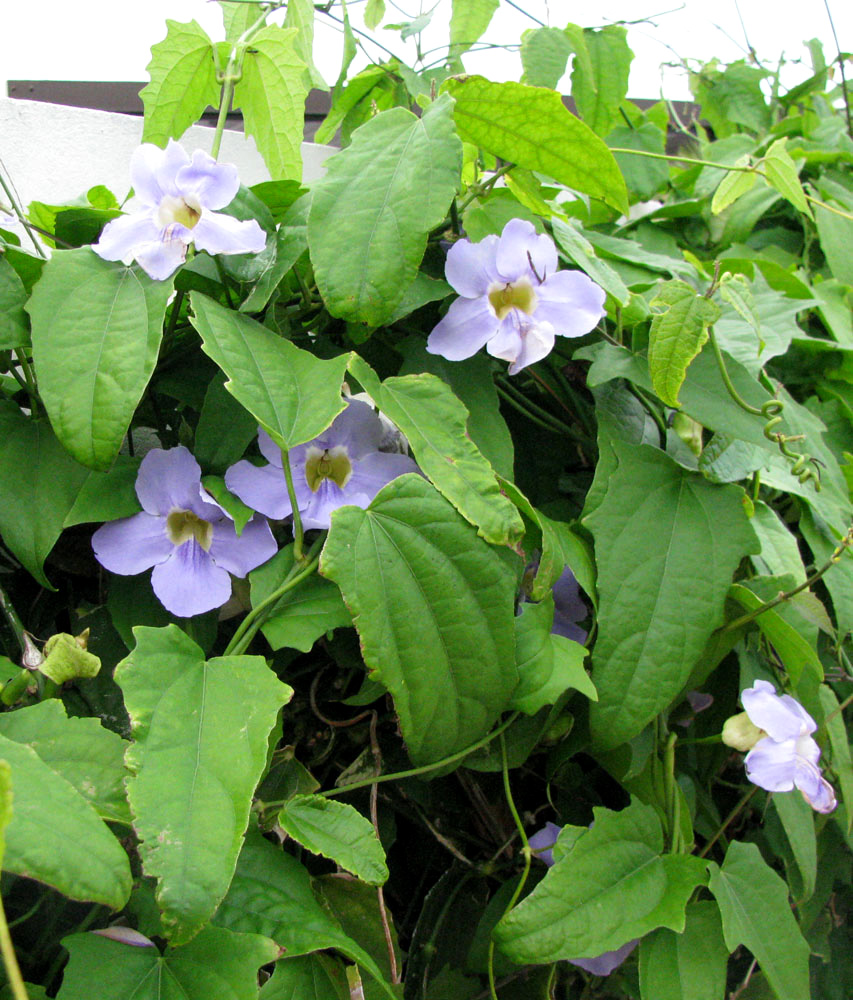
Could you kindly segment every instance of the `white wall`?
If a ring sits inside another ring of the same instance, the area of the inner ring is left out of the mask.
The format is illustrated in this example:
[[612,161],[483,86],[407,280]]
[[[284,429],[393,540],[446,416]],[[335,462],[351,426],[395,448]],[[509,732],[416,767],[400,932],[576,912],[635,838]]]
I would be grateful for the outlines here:
[[[0,157],[6,178],[11,178],[23,207],[33,200],[59,205],[82,194],[96,184],[106,185],[122,201],[130,188],[129,169],[130,156],[141,141],[142,117],[4,98],[0,98]],[[240,133],[225,131],[219,159],[236,164],[241,181],[247,185],[269,179],[269,173],[252,139]],[[324,160],[335,151],[329,147],[304,142],[302,148],[304,181],[310,181],[322,175]],[[214,129],[195,125],[180,140],[189,153],[198,148],[210,151]],[[6,199],[0,190],[0,203]]]

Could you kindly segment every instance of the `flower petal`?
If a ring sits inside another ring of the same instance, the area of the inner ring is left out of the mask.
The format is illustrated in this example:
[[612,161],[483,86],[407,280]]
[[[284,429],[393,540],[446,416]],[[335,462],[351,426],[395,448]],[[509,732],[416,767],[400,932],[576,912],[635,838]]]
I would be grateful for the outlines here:
[[191,233],[196,248],[212,254],[225,254],[258,253],[266,247],[266,235],[256,220],[241,221],[221,213],[204,211]]
[[828,813],[834,810],[837,805],[837,800],[832,785],[820,775],[816,788],[807,790],[800,785],[798,785],[804,797],[811,807],[816,811],[822,813]]
[[323,450],[341,446],[346,448],[351,461],[378,450],[383,434],[382,424],[372,407],[363,401],[349,400],[346,409],[339,414],[327,430],[309,443]]
[[789,703],[782,700],[775,692],[773,685],[766,681],[757,680],[752,688],[745,689],[741,695],[741,701],[751,721],[770,736],[773,740],[780,741],[794,739],[799,736],[804,726],[807,732],[813,732],[817,726],[804,710],[794,711]]
[[349,498],[351,494],[364,494],[371,500],[382,488],[398,476],[408,473],[418,473],[419,469],[414,460],[408,456],[396,453],[373,452],[354,464],[352,476],[342,491],[345,498],[342,503],[354,503]]
[[473,356],[498,332],[499,322],[489,305],[487,296],[477,298],[459,298],[452,303],[446,315],[429,334],[426,348],[429,353],[440,355],[451,361],[463,360]]
[[135,258],[144,271],[154,280],[165,280],[185,261],[187,249],[187,243],[182,241],[175,233],[171,232],[163,239],[141,245],[136,249]]
[[227,470],[225,476],[226,487],[252,509],[274,519],[283,519],[292,513],[292,507],[287,490],[287,486],[282,469],[273,465],[256,466],[246,460],[241,460]]
[[219,163],[203,150],[196,150],[193,154],[190,162],[182,166],[177,172],[175,180],[176,185],[181,194],[196,199],[202,208],[216,210],[224,207],[232,201],[239,189],[238,171],[235,165],[226,163]]
[[[259,428],[258,441],[259,449],[264,458],[271,464],[279,469],[283,469],[282,458],[282,453],[280,448],[263,428]],[[290,452],[292,457],[293,451]]]
[[553,853],[552,849],[563,827],[549,821],[544,827],[529,837],[528,843],[531,849],[536,852],[536,857],[550,867],[554,864]]
[[[819,812],[831,811],[835,806],[835,797],[832,787],[822,776],[820,768],[813,761],[799,755],[795,760],[794,784],[802,793],[806,799]],[[823,808],[817,808],[816,802]]]
[[[512,375],[516,374],[524,368],[546,357],[554,347],[554,330],[550,323],[544,322],[542,323],[531,323],[523,325],[520,331],[521,337],[521,351],[508,367],[508,374]],[[487,350],[492,351],[487,344]]]
[[122,260],[126,265],[136,258],[138,250],[151,244],[160,242],[161,234],[150,210],[146,209],[139,212],[119,217],[108,222],[102,231],[98,242],[91,247],[102,259],[113,261]]
[[537,290],[538,299],[535,314],[536,321],[548,321],[554,328],[556,334],[569,337],[582,336],[593,329],[605,313],[604,306],[605,292],[581,271],[560,271],[550,276]]
[[448,252],[445,267],[445,277],[458,294],[466,298],[476,298],[486,295],[490,284],[500,279],[495,264],[495,258],[499,237],[490,234],[478,243],[472,243],[466,239],[460,240],[453,244]]
[[768,791],[790,791],[794,786],[794,779],[796,768],[795,740],[778,741],[766,736],[746,755],[745,762],[748,780]]
[[322,480],[316,493],[312,493],[309,503],[303,508],[300,502],[300,511],[304,529],[325,529],[330,527],[332,513],[343,506],[352,505],[364,508],[368,506],[372,497],[364,493],[359,493],[355,490],[344,492],[335,482],[327,478]]
[[545,234],[537,234],[534,225],[527,220],[512,219],[504,226],[496,252],[496,267],[504,281],[514,281],[527,276],[535,287],[557,271],[558,261],[556,249],[552,240]]
[[568,959],[571,963],[596,976],[608,976],[618,967],[622,964],[636,947],[639,942],[636,938],[618,949],[604,953],[593,958]]
[[184,446],[167,449],[153,449],[143,459],[136,479],[136,492],[144,510],[151,514],[166,516],[174,509],[191,510],[199,501],[199,489],[201,470],[196,460]]
[[[130,178],[135,196],[144,204],[150,208],[157,208],[165,195],[176,195],[174,187],[174,174],[184,162],[188,161],[187,155],[180,145],[171,140],[166,151],[150,143],[143,143],[133,153],[130,163]],[[164,168],[163,183],[160,182],[160,175]]]
[[193,539],[173,549],[172,555],[164,562],[156,566],[152,573],[152,586],[156,595],[167,610],[180,617],[190,617],[207,612],[224,604],[231,597],[231,583],[229,575],[225,569],[216,566],[211,556]]
[[132,516],[103,524],[92,536],[92,543],[96,559],[107,569],[120,575],[134,575],[167,560],[175,547],[167,537],[165,518],[142,512]]
[[214,523],[212,541],[209,552],[216,564],[236,576],[241,578],[276,554],[277,546],[267,522],[265,518],[255,516],[245,526],[240,536],[237,536],[233,524],[225,519]]

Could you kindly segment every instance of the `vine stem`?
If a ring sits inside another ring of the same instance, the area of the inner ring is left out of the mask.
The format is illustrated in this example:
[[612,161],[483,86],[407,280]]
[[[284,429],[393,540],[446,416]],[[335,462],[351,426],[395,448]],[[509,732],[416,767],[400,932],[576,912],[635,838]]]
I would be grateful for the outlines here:
[[269,611],[283,596],[316,571],[319,564],[320,555],[319,551],[325,540],[326,534],[324,531],[312,546],[303,565],[294,563],[284,582],[274,591],[248,613],[237,629],[222,655],[237,655],[244,652],[265,619]]
[[759,787],[755,784],[739,801],[725,819],[716,832],[713,837],[709,840],[698,854],[700,858],[707,856],[711,849],[723,834],[727,827],[739,814],[757,792]]
[[463,759],[475,751],[485,746],[495,738],[501,736],[518,717],[520,713],[516,711],[511,714],[499,727],[469,746],[451,755],[433,763],[401,771],[378,775],[370,778],[348,783],[342,786],[326,790],[319,793],[327,797],[333,797],[375,784],[405,779],[437,770]]
[[289,459],[289,449],[281,448],[283,472],[292,509],[294,540],[294,559],[296,564],[304,561],[303,548],[304,532],[298,505],[298,501],[295,491],[292,468]]
[[2,953],[3,961],[15,1000],[29,1000],[21,972],[17,960],[2,901],[0,898],[0,949]]
[[[504,737],[502,732],[499,737],[500,745],[503,786],[506,800],[521,840],[524,863],[522,874],[516,887],[500,919],[506,916],[514,907],[523,890],[530,872],[532,854],[528,839],[514,801],[509,780],[509,771]],[[494,972],[494,938],[490,935],[487,966],[490,994],[492,1000],[498,1000]]]

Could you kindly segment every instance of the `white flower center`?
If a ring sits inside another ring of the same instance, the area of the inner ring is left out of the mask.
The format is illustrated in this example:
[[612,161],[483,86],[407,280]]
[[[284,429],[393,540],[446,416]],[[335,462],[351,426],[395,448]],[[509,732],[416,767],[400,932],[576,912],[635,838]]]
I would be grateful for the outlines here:
[[164,196],[158,207],[156,217],[159,227],[164,229],[175,223],[182,225],[188,229],[193,229],[201,217],[202,209],[199,203],[193,198],[188,199],[174,196]]
[[352,465],[346,448],[342,446],[336,446],[330,449],[321,449],[312,445],[308,450],[305,465],[305,476],[309,488],[316,493],[319,489],[324,479],[330,479],[342,489],[352,477]]
[[528,279],[522,278],[515,282],[508,283],[492,282],[489,287],[488,294],[489,302],[499,320],[503,320],[513,309],[518,309],[528,315],[532,315],[536,309],[537,297],[535,290]]
[[199,517],[190,510],[173,509],[167,517],[166,530],[168,538],[176,547],[194,539],[198,542],[205,551],[209,551],[211,546],[213,533],[213,524]]

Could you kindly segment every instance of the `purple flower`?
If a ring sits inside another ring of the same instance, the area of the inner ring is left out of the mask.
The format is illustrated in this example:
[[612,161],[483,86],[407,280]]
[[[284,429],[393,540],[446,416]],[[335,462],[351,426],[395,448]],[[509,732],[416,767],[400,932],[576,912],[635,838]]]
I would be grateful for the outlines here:
[[560,635],[582,644],[587,640],[587,632],[576,623],[588,617],[589,611],[580,594],[579,584],[570,568],[567,566],[552,588],[555,609],[552,629],[552,633]]
[[[414,461],[406,455],[378,451],[384,432],[380,420],[369,404],[351,399],[346,408],[320,436],[289,451],[289,461],[299,510],[304,528],[329,528],[331,513],[345,504],[365,508],[381,488],[401,474],[419,471]],[[259,448],[270,465],[258,467],[243,459],[227,470],[225,478],[227,488],[250,506],[271,518],[280,519],[293,513],[283,470],[281,452],[264,430],[259,430]]]
[[525,220],[513,219],[506,224],[500,237],[491,234],[478,243],[459,239],[447,254],[446,279],[460,295],[428,337],[427,350],[453,361],[468,359],[484,346],[491,355],[511,362],[508,374],[514,374],[548,355],[553,348],[555,335],[578,337],[591,331],[604,314],[605,292],[580,271],[557,271],[558,262],[556,248],[548,235],[537,235],[533,225]]
[[753,783],[770,792],[785,792],[797,787],[811,807],[820,813],[828,813],[836,807],[836,798],[832,786],[823,778],[818,762],[822,753],[811,735],[817,728],[815,721],[796,700],[788,695],[777,696],[773,684],[758,679],[753,686],[742,692],[741,699],[749,719],[761,732],[761,737],[745,757],[747,776]]
[[143,509],[142,513],[105,524],[94,533],[92,542],[96,558],[106,569],[121,575],[133,575],[153,567],[152,586],[157,597],[168,610],[179,617],[191,617],[222,606],[231,596],[230,573],[241,578],[273,556],[278,549],[264,518],[253,516],[238,537],[232,520],[202,488],[200,466],[185,447],[176,447],[168,450],[154,449],[142,459],[136,482],[136,492]]
[[193,242],[197,249],[213,254],[257,253],[265,248],[266,235],[255,220],[241,221],[215,211],[228,205],[240,189],[235,165],[218,163],[205,152],[196,149],[191,159],[179,144],[170,139],[165,151],[148,142],[138,147],[131,160],[130,175],[135,194],[143,206],[140,210],[113,220],[107,224],[93,250],[105,260],[122,260],[126,265],[135,259],[152,279],[166,279],[185,260],[188,245]]
[[[639,939],[634,939],[615,950],[605,952],[595,957],[570,959],[568,961],[590,973],[601,977],[610,975],[615,969],[623,963],[639,943]],[[537,857],[550,868],[554,863],[552,849],[563,827],[548,821],[545,826],[530,837],[528,841],[530,847],[537,852]]]

